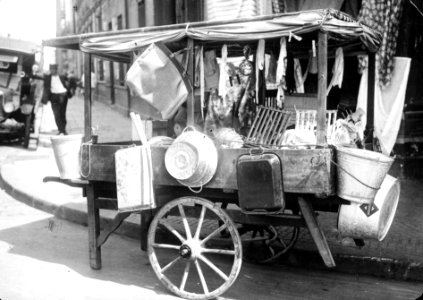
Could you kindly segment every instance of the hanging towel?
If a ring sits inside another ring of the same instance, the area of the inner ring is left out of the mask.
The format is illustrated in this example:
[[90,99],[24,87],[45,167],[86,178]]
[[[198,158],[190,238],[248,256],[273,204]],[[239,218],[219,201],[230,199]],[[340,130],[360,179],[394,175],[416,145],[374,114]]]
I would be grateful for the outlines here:
[[[374,122],[375,134],[379,140],[382,151],[385,155],[390,155],[397,137],[402,117],[406,90],[411,62],[411,58],[401,57],[394,57],[394,70],[392,74],[392,79],[389,85],[385,88],[381,89],[379,84],[377,84],[378,80],[376,80],[375,89],[374,114]],[[365,112],[367,112],[367,102],[368,74],[367,69],[365,69],[361,79],[357,104],[357,109],[361,108]],[[363,128],[365,128],[365,120],[364,120]]]
[[344,70],[344,58],[343,51],[342,47],[338,47],[336,51],[335,58],[335,62],[332,69],[332,78],[330,83],[327,89],[327,96],[333,86],[337,86],[341,89],[342,85]]

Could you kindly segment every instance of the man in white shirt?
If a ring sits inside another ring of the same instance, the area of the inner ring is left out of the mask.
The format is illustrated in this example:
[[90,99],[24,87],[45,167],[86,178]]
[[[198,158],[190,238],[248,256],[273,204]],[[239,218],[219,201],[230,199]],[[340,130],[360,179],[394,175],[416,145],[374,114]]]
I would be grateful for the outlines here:
[[58,128],[59,135],[67,135],[66,128],[67,121],[66,120],[66,111],[69,93],[68,87],[69,83],[66,75],[58,75],[58,68],[57,64],[50,64],[50,73],[44,77],[44,96],[45,100],[44,103],[49,100],[51,101],[52,108],[55,119],[56,124]]

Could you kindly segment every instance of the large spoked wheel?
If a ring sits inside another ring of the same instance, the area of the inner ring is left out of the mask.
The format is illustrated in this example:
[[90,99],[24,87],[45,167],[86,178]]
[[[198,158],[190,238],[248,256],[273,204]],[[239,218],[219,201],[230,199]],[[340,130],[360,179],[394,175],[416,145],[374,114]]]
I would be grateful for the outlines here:
[[[151,223],[148,234],[148,254],[151,265],[158,278],[170,291],[179,296],[188,299],[209,299],[214,298],[225,292],[236,280],[242,265],[242,245],[240,236],[234,224],[227,214],[217,205],[205,199],[197,197],[182,197],[168,203],[159,210]],[[231,238],[231,243],[214,243],[213,240],[223,231],[228,232]]]

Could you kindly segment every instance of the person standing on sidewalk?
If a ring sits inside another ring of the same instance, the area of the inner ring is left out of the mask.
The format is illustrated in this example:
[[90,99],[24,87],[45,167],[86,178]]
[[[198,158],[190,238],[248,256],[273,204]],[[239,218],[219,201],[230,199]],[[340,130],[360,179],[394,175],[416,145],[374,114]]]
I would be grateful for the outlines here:
[[66,75],[58,75],[58,64],[50,64],[50,73],[44,76],[44,86],[43,103],[45,104],[50,100],[56,124],[58,128],[59,135],[67,135],[66,128],[67,121],[66,120],[66,110],[67,106],[68,98],[72,96],[69,90],[69,81]]

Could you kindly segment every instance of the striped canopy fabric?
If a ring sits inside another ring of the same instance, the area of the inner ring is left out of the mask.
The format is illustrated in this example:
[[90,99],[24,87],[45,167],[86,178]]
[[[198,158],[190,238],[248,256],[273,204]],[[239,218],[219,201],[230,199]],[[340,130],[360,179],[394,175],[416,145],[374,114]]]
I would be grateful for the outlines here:
[[321,30],[328,33],[330,39],[342,42],[358,42],[370,51],[377,51],[382,37],[379,32],[375,31],[344,13],[331,9],[324,9],[266,16],[228,21],[200,22],[189,24],[180,24],[143,28],[105,33],[80,35],[76,37],[61,38],[44,41],[44,45],[49,46],[67,48],[75,48],[73,40],[79,42],[79,48],[84,52],[115,61],[130,61],[132,54],[155,42],[162,42],[168,44],[181,41],[186,38],[204,42],[224,42],[251,41],[261,39],[272,39],[284,36],[300,35]]

